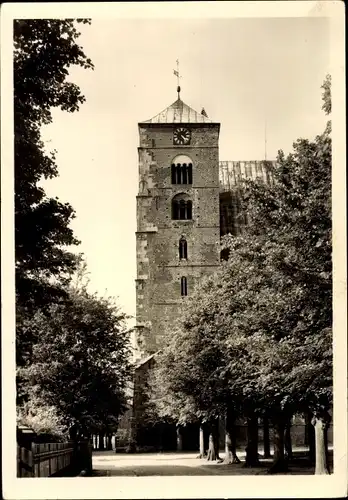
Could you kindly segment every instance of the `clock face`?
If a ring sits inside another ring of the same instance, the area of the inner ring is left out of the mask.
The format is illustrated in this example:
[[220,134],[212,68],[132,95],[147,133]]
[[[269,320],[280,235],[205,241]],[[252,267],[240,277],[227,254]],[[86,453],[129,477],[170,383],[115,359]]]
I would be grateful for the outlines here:
[[187,145],[189,144],[191,139],[191,135],[190,130],[187,129],[183,127],[181,127],[174,130],[173,139],[173,141],[175,145]]

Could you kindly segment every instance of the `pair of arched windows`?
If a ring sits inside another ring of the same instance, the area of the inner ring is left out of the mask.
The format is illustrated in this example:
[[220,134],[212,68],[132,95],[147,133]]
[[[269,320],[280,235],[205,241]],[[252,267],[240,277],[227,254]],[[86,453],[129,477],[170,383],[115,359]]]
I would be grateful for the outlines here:
[[186,239],[182,237],[179,241],[179,258],[180,260],[189,258],[187,256],[188,253],[187,250],[187,243]]
[[192,220],[192,202],[187,195],[181,195],[179,194],[173,198],[172,203],[172,220]]
[[181,277],[181,296],[187,296],[187,278],[185,277]]
[[172,184],[192,184],[192,163],[187,164],[185,163],[182,164],[178,163],[176,164],[172,164],[171,169],[171,174]]

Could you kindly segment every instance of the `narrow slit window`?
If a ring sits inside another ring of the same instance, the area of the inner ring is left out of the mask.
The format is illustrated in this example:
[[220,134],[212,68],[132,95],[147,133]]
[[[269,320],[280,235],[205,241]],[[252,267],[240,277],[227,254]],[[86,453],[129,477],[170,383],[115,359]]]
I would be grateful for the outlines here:
[[181,238],[179,241],[179,256],[180,260],[185,259],[187,259],[187,242],[185,238]]
[[187,296],[187,279],[186,277],[182,277],[181,280],[181,296]]

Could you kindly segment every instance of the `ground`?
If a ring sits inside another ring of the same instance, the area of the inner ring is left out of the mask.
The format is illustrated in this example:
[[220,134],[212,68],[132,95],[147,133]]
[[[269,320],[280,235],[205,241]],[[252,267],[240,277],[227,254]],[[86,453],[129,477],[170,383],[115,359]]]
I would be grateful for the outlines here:
[[[261,459],[261,465],[257,468],[247,468],[243,467],[243,463],[236,465],[226,465],[222,463],[208,462],[197,458],[197,453],[148,453],[136,454],[116,453],[112,451],[105,452],[93,452],[93,475],[98,476],[167,476],[226,475],[266,475],[272,459],[267,460]],[[288,474],[293,475],[303,474],[310,475],[314,474],[314,469],[307,461],[304,448],[297,448],[294,452],[295,457],[291,463]],[[241,451],[238,454],[242,462],[245,456],[245,452]],[[223,459],[224,454],[220,453]]]

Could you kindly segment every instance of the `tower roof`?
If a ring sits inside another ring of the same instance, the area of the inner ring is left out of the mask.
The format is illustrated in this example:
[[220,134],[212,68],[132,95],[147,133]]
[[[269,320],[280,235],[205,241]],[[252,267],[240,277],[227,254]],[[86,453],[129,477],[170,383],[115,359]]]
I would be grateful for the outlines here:
[[203,114],[198,112],[194,110],[182,101],[179,96],[177,100],[168,107],[152,118],[140,123],[208,123],[214,123],[207,116],[205,112]]

